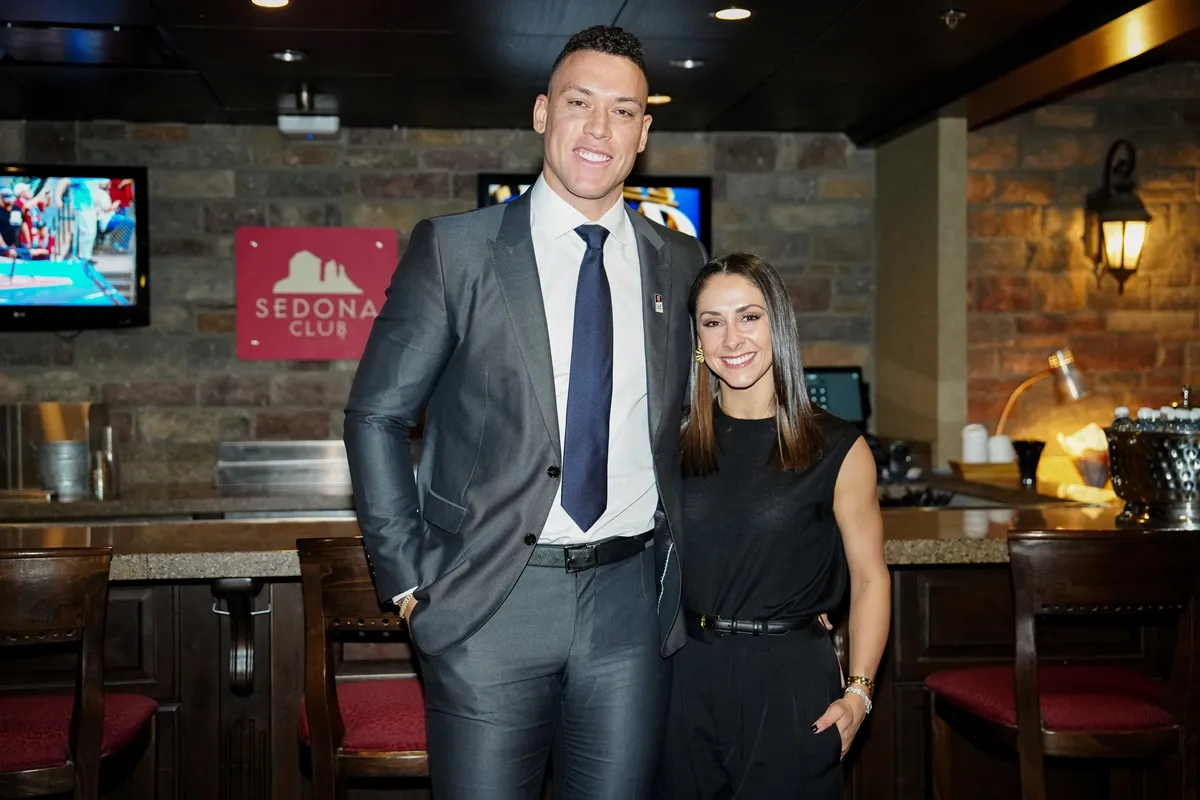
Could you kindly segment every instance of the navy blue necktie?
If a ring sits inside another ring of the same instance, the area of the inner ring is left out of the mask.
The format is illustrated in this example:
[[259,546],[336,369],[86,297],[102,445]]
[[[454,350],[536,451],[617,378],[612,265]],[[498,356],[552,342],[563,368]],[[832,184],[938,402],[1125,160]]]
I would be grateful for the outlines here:
[[576,293],[562,473],[561,505],[582,531],[588,531],[607,508],[608,457],[610,416],[613,380],[613,328],[611,295],[603,261],[603,247],[609,231],[599,225],[584,225],[574,229],[587,245],[581,265]]

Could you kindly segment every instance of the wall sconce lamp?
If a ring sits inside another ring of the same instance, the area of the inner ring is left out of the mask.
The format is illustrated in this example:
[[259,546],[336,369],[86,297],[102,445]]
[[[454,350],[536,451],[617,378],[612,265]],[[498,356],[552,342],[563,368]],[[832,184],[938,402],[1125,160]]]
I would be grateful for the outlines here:
[[1093,259],[1098,283],[1107,271],[1118,282],[1118,293],[1123,294],[1124,283],[1136,272],[1143,250],[1151,216],[1134,190],[1136,183],[1133,178],[1136,161],[1136,150],[1133,144],[1125,140],[1117,140],[1109,149],[1105,162],[1104,182],[1102,187],[1088,194],[1085,207],[1085,223],[1084,244],[1086,252]]
[[1074,402],[1086,397],[1088,393],[1084,385],[1081,373],[1070,349],[1060,349],[1048,358],[1046,367],[1017,386],[1010,395],[1003,409],[996,428],[995,435],[1002,434],[1005,423],[1019,396],[1033,384],[1048,377],[1054,376],[1059,399]]

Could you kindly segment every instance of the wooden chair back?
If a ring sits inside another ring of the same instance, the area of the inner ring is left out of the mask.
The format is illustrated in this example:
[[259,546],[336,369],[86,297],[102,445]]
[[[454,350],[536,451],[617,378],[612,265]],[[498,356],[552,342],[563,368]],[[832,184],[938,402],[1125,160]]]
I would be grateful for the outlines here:
[[[305,625],[305,700],[310,729],[313,787],[338,786],[337,793],[343,791],[338,752],[345,734],[344,724],[339,708],[335,664],[335,645],[348,634],[395,632],[402,642],[407,635],[405,623],[394,608],[384,609],[378,600],[361,537],[335,537],[296,540],[301,570]],[[359,756],[354,759],[356,774],[407,776],[427,776],[427,760],[424,753],[399,756],[381,754],[372,766],[370,757]]]
[[[1036,625],[1038,618],[1055,616],[1130,617],[1178,617],[1178,637],[1167,685],[1167,708],[1178,722],[1178,730],[1166,734],[1180,746],[1196,737],[1184,735],[1197,730],[1197,694],[1200,673],[1196,650],[1195,598],[1200,558],[1196,532],[1127,530],[1090,532],[1050,531],[1009,533],[1008,542],[1014,587],[1016,648],[1015,685],[1017,740],[1024,797],[1044,797],[1043,724],[1039,706]],[[1122,746],[1153,751],[1164,741],[1164,732],[1122,734]],[[1080,738],[1080,755],[1096,744]]]
[[71,790],[76,800],[98,798],[104,714],[103,648],[111,554],[111,548],[58,548],[42,550],[0,551],[0,650],[68,642],[78,647],[79,655],[66,766],[0,775],[0,795],[19,796]]

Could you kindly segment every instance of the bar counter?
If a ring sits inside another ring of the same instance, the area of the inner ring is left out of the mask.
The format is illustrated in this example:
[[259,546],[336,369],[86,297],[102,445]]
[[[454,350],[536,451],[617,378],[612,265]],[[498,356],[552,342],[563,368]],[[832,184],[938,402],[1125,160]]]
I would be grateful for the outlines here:
[[[353,509],[353,497],[348,488],[315,489],[238,491],[219,490],[207,484],[171,484],[132,487],[118,497],[102,501],[87,499],[65,502],[26,499],[20,496],[0,502],[0,524],[28,522],[67,523],[78,520],[172,518],[183,520],[221,518],[227,515],[302,512],[349,511]],[[19,494],[31,497],[40,490],[29,490]]]
[[[60,523],[133,520],[180,521],[259,515],[342,512],[349,516],[355,507],[352,492],[345,486],[291,488],[267,487],[239,489],[217,488],[208,483],[134,486],[117,497],[103,501],[84,499],[68,502],[49,501],[42,489],[0,491],[0,525],[11,523]],[[936,490],[959,493],[1010,506],[1071,500],[1061,484],[1042,482],[1033,493],[1012,485],[965,481],[952,476],[930,474],[915,483]]]
[[[30,549],[88,545],[114,548],[106,646],[106,680],[116,689],[146,693],[159,701],[158,798],[224,797],[221,786],[240,786],[227,800],[290,800],[308,795],[295,730],[303,682],[304,624],[295,543],[297,538],[356,536],[354,519],[306,518],[302,511],[287,518],[50,525],[29,523],[0,525],[0,549]],[[997,491],[1024,503],[983,508],[885,508],[885,552],[892,571],[892,631],[877,678],[875,709],[845,763],[846,800],[924,800],[928,795],[928,699],[922,681],[931,671],[969,664],[1012,663],[1014,633],[1006,535],[1010,527],[1112,529],[1120,507],[1044,500],[1055,495],[1054,486],[1023,494],[1000,486]],[[1149,627],[1115,632],[1068,626],[1046,637],[1042,650],[1051,658],[1080,656],[1154,669],[1169,639]],[[342,675],[411,676],[415,667],[406,644],[346,643],[337,668]],[[0,670],[0,690],[70,687],[74,668],[56,655]],[[1013,764],[968,753],[960,754],[994,791],[979,797],[1018,796]],[[1102,796],[1103,778],[1072,770],[1061,798]],[[353,789],[350,798],[396,797],[397,785]],[[846,607],[834,611],[836,645],[845,645]],[[401,797],[425,798],[422,789],[409,787]],[[131,797],[117,790],[109,799]]]
[[[355,520],[299,519],[256,519],[124,524],[19,524],[0,527],[0,549],[32,549],[73,546],[108,546],[113,548],[112,581],[177,581],[243,577],[292,578],[300,576],[294,542],[299,538],[357,536],[358,530]],[[886,560],[893,566],[974,564],[999,564],[1008,562],[1004,535],[1017,509],[888,509],[884,511]],[[1032,510],[1049,506],[1028,506]]]

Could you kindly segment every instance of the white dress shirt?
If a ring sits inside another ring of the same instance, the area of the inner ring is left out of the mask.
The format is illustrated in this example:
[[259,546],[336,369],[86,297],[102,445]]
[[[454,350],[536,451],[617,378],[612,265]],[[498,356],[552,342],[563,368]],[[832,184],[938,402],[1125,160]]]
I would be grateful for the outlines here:
[[621,198],[594,224],[563,199],[540,176],[530,190],[532,238],[547,319],[552,360],[560,442],[565,441],[576,288],[586,245],[575,229],[581,225],[598,224],[610,231],[604,246],[604,260],[613,306],[613,392],[610,416],[608,463],[608,501],[606,510],[588,532],[582,531],[561,506],[561,483],[538,543],[558,545],[588,543],[615,536],[637,535],[652,529],[658,498],[650,438],[644,334],[642,282],[636,236]]
[[[658,495],[650,437],[644,333],[642,283],[636,237],[622,198],[594,223],[564,200],[539,176],[530,191],[531,233],[548,326],[560,440],[565,442],[576,289],[586,245],[575,229],[581,225],[598,224],[610,231],[604,246],[604,263],[612,298],[614,339],[613,366],[613,395],[611,404],[608,461],[608,500],[606,510],[588,532],[582,531],[561,505],[561,482],[538,543],[560,545],[588,543],[615,536],[639,535],[653,528]],[[396,602],[413,591],[415,587],[394,597]]]

